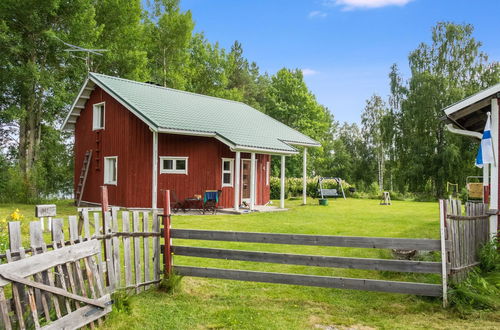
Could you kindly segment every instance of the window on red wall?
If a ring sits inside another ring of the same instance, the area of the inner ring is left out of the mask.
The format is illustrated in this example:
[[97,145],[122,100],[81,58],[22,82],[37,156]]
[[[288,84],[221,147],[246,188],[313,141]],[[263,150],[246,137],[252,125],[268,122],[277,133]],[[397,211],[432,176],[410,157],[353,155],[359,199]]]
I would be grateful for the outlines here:
[[110,157],[104,157],[104,184],[115,185],[117,185],[117,166],[118,158],[117,156],[114,156]]
[[164,174],[188,174],[188,157],[179,157],[165,156],[160,158],[160,173]]
[[228,158],[222,158],[222,187],[232,187],[233,185],[233,179],[234,163],[234,159]]
[[101,102],[93,105],[93,130],[99,130],[104,129],[105,113],[105,102]]

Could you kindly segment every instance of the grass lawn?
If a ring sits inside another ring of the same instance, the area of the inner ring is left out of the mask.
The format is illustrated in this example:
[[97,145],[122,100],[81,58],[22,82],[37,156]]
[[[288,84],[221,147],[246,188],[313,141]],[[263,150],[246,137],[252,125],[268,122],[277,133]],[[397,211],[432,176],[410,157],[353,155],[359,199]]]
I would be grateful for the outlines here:
[[[500,316],[498,312],[478,312],[463,319],[455,312],[441,309],[441,300],[407,295],[257,283],[185,277],[182,281],[180,289],[172,295],[152,289],[130,298],[130,310],[113,312],[104,325],[104,329],[192,329],[221,328],[244,329],[328,329],[353,327],[362,329],[377,328],[471,328],[492,329],[500,327]],[[392,206],[379,206],[377,200],[341,199],[330,202],[328,207],[317,206],[317,201],[310,200],[310,206],[300,206],[300,201],[287,201],[288,212],[206,216],[173,216],[173,228],[182,228],[306,234],[418,238],[439,238],[438,204],[400,201],[394,201]],[[439,283],[439,275],[412,274],[257,263],[174,256],[174,264],[308,274]],[[281,245],[225,242],[174,240],[174,245],[185,245],[321,255],[391,258],[388,250]],[[0,205],[0,219],[9,214],[17,207],[24,213],[27,221],[33,214],[33,206]],[[62,215],[75,214],[75,209],[65,202],[58,205],[58,213]]]

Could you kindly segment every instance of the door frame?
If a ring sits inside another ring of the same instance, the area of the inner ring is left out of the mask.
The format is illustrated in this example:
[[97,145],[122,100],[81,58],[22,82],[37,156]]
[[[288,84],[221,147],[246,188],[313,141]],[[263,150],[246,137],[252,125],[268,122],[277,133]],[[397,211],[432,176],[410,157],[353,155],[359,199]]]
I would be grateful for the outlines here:
[[[240,193],[240,198],[241,202],[250,202],[250,198],[243,198],[243,164],[246,160],[249,164],[251,168],[251,159],[249,158],[241,158],[240,165],[240,188],[241,186]],[[255,174],[254,174],[256,179],[255,182],[255,204],[256,202],[257,192],[258,182],[257,177],[258,169],[257,171],[257,166],[255,166]],[[258,163],[258,161],[256,157],[255,159],[255,165],[259,164]]]

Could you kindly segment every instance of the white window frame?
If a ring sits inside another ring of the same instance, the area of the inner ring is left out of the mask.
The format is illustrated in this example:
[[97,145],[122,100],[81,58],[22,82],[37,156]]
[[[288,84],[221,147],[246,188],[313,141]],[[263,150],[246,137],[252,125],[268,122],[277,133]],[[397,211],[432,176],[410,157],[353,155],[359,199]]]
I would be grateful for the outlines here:
[[[222,158],[222,164],[221,168],[222,172],[221,179],[222,187],[233,187],[234,185],[234,158]],[[224,183],[224,174],[226,174],[229,173],[231,177],[230,183]],[[230,162],[230,169],[228,170],[224,170],[224,162],[228,162],[226,161]]]
[[[105,185],[117,185],[118,177],[118,156],[111,156],[107,157],[104,157],[104,180],[103,180]],[[111,160],[109,159],[114,159],[115,161],[115,169],[116,177],[114,181],[112,180],[108,177],[109,173],[108,166],[108,160]]]
[[270,184],[270,172],[271,166],[269,165],[271,165],[270,161],[267,161],[266,164],[266,185],[269,186]]
[[[161,156],[160,159],[160,174],[183,174],[188,175],[188,164],[189,166],[188,158],[190,157],[174,156]],[[184,170],[177,170],[176,168],[176,164],[177,160],[185,160],[186,165]],[[173,169],[166,169],[163,167],[164,163],[164,160],[172,160],[173,162]]]
[[[105,102],[101,102],[93,104],[93,110],[92,125],[93,131],[98,130],[103,130],[105,127],[105,111],[106,105],[105,107]],[[97,109],[100,109],[100,107],[102,104],[102,110],[103,114],[98,116],[96,116]],[[97,126],[97,120],[100,120],[102,117],[102,121],[101,126]]]

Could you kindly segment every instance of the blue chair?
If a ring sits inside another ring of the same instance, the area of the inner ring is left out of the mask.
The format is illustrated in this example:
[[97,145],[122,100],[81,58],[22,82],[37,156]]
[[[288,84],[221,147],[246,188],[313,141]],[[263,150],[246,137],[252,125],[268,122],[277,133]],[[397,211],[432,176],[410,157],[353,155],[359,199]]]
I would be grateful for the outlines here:
[[220,197],[222,193],[222,190],[207,190],[204,192],[203,205],[203,211],[202,209],[203,214],[211,210],[212,214],[216,214],[217,207]]

